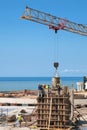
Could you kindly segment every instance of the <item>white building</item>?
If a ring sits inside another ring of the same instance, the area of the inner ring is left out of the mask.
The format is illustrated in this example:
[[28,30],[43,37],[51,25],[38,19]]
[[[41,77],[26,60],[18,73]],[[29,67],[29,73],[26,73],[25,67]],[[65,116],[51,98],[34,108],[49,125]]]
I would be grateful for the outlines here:
[[[84,86],[83,82],[77,82],[77,91],[84,91]],[[87,83],[86,84],[87,86]]]

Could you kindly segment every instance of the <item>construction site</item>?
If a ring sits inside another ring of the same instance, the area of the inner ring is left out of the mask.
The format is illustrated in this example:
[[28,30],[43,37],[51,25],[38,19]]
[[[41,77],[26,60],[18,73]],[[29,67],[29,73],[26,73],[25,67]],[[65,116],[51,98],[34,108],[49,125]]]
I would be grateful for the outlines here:
[[[36,96],[29,105],[28,107],[26,103],[24,107],[23,106],[17,107],[20,109],[14,111],[14,114],[10,115],[8,109],[6,114],[6,108],[5,110],[1,109],[2,110],[1,112],[2,118],[0,119],[1,121],[1,126],[4,125],[11,126],[11,129],[15,128],[16,130],[17,126],[16,120],[19,113],[20,113],[23,119],[21,126],[22,129],[23,127],[32,128],[34,125],[34,127],[40,130],[50,130],[54,129],[59,130],[65,129],[63,130],[69,130],[74,127],[75,127],[74,114],[74,106],[73,101],[74,103],[73,94],[74,94],[72,89],[71,92],[66,85],[65,87],[60,86],[60,78],[58,77],[53,77],[52,82],[52,88],[48,87],[50,86],[43,85],[39,85],[38,88],[38,95],[36,95]],[[17,106],[19,103],[16,103],[16,107]],[[28,104],[31,101],[27,101]],[[2,109],[4,107],[6,107],[2,105]],[[8,106],[11,107],[12,107],[12,105]],[[22,101],[24,100],[23,98]]]
[[[11,102],[10,105],[8,105],[9,101],[7,103],[5,100],[5,104],[0,102],[2,108],[6,106],[5,105],[10,107],[15,106],[22,107],[19,111],[17,110],[14,115],[9,116],[9,111],[7,110],[5,110],[6,117],[4,114],[4,111],[1,111],[1,115],[2,115],[0,120],[1,120],[0,124],[1,126],[0,130],[27,130],[31,129],[44,130],[80,130],[80,127],[84,121],[85,126],[87,123],[87,119],[80,113],[78,103],[74,104],[75,100],[75,96],[73,85],[71,89],[67,86],[61,86],[60,75],[59,77],[58,70],[59,63],[54,61],[55,74],[53,78],[52,76],[52,86],[50,87],[49,85],[43,84],[39,84],[38,86],[38,90],[35,96],[32,100],[33,101],[24,101],[24,106],[22,106],[23,102],[23,100],[16,102],[16,100]],[[30,8],[27,6],[22,16],[21,17],[22,19],[31,21],[39,23],[48,26],[50,30],[51,29],[55,31],[56,34],[58,32],[56,31],[63,30],[68,31],[74,33],[81,34],[79,35],[87,36],[87,26],[81,25],[83,24],[78,24],[65,19],[60,18],[40,11],[35,9]],[[21,127],[16,125],[16,119],[19,113],[22,116],[23,120],[21,123]],[[87,114],[86,110],[87,110],[86,105],[85,107],[85,114]],[[4,129],[1,127],[6,126]],[[77,104],[77,109],[76,107]],[[24,109],[27,108],[26,110]]]
[[41,129],[49,129],[47,130],[52,129],[57,129],[61,128],[62,129],[66,129],[70,127],[70,123],[71,111],[70,96],[69,91],[67,87],[63,88],[63,90],[59,90],[62,89],[59,85],[60,84],[59,82],[59,78],[58,77],[54,78],[55,81],[53,82],[57,82],[56,83],[50,91],[48,87],[48,90],[44,90],[47,92],[42,92],[42,95],[41,92],[38,98],[37,107],[37,116],[38,114],[37,123],[37,127]]
[[[56,71],[54,76],[52,79],[52,88],[49,87],[49,85],[47,90],[45,85],[45,87],[40,85],[38,89],[39,93],[37,103],[37,127],[41,130],[47,130],[56,129],[54,130],[72,129],[74,125],[76,128],[76,122],[78,122],[77,115],[75,118],[74,113],[75,110],[74,105],[74,90],[73,86],[71,90],[67,87],[69,86],[64,86],[62,87],[60,82],[60,78],[58,75],[58,68],[59,64],[58,62],[54,62],[54,66]],[[24,12],[22,16],[21,17],[22,19],[31,21],[35,22],[48,26],[50,30],[51,29],[55,31],[56,34],[59,30],[63,30],[68,31],[74,33],[81,34],[79,35],[87,36],[87,26],[81,25],[83,24],[78,24],[65,19],[60,18],[55,16],[53,16],[50,14],[45,13],[38,10],[27,7],[26,7]],[[83,119],[86,121],[84,118]],[[77,113],[79,113],[78,111]]]
[[[28,95],[23,95],[18,98],[10,98],[12,97],[4,98],[5,97],[0,98],[0,104],[1,102],[0,111],[0,129],[5,130],[36,130],[34,129],[41,130],[82,130],[81,128],[85,126],[86,128],[87,126],[87,106],[86,102],[87,102],[86,98],[81,98],[81,96],[78,92],[78,97],[77,95],[74,91],[72,87],[72,89],[68,89],[68,86],[60,86],[60,78],[58,77],[53,77],[52,80],[52,88],[49,86],[45,84],[39,84],[38,87],[38,91],[30,96]],[[17,119],[20,114],[22,118],[21,126],[20,124],[19,124]]]

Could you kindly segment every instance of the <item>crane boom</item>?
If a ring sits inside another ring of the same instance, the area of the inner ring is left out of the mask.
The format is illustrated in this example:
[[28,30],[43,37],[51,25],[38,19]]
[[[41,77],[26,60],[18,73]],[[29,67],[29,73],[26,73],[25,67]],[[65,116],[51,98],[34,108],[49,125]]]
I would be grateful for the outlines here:
[[46,25],[51,29],[55,30],[57,33],[57,30],[64,30],[75,33],[82,35],[87,36],[87,26],[80,24],[75,23],[65,19],[54,16],[51,15],[37,10],[35,9],[29,8],[31,7],[26,7],[24,12],[22,16],[20,17],[23,19],[32,21]]

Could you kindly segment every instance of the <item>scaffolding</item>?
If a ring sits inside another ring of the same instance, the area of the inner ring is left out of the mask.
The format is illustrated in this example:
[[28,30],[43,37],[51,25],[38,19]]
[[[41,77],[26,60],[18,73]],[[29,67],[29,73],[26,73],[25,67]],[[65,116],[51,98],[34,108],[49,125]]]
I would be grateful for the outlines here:
[[60,94],[58,93],[58,89],[56,88],[52,88],[49,92],[49,89],[45,91],[41,96],[41,93],[38,97],[37,104],[37,111],[38,115],[37,122],[37,127],[41,128],[39,129],[45,129],[43,130],[48,129],[46,130],[53,129],[60,129],[65,128],[63,129],[69,128],[70,124],[70,116],[71,112],[70,97],[69,93],[67,92],[67,88],[63,88]]

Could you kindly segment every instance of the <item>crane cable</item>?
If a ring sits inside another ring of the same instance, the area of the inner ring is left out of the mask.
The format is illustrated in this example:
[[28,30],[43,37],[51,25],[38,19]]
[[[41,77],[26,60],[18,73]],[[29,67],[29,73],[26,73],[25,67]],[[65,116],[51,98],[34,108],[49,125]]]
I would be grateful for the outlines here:
[[56,37],[55,46],[55,62],[58,62],[58,56],[59,58],[58,54],[59,56],[58,52],[59,46],[58,40],[58,37],[57,33],[55,33]]
[[58,64],[59,60],[58,62],[59,56],[59,48],[58,37],[56,29],[55,32],[55,37],[54,50],[54,67],[56,68],[55,72],[55,76],[58,77],[58,70],[59,62]]

